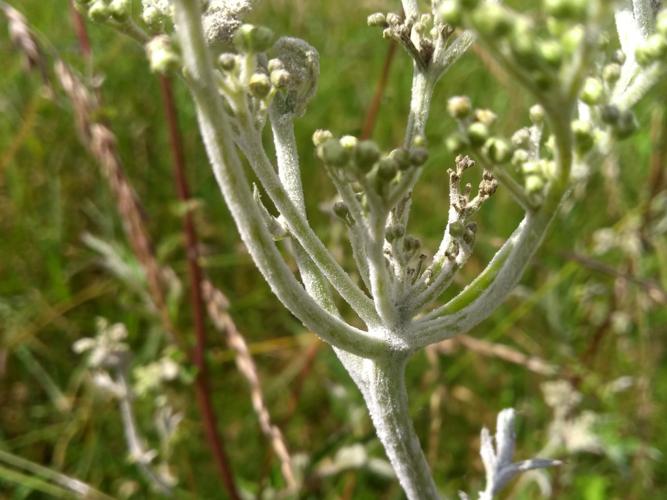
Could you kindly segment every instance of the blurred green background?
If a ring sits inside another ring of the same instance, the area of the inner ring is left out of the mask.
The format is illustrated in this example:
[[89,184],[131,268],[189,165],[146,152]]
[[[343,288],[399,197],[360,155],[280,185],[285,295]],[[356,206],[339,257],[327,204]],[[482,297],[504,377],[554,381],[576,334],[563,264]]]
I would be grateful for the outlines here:
[[[667,331],[667,179],[665,163],[667,85],[661,84],[638,109],[642,132],[620,146],[619,155],[592,166],[590,178],[568,200],[520,287],[494,315],[469,334],[487,343],[453,342],[417,355],[409,365],[408,382],[415,424],[441,490],[452,499],[458,490],[473,492],[483,484],[483,469],[478,455],[480,427],[492,426],[498,410],[513,405],[519,413],[518,459],[544,453],[565,461],[559,469],[512,484],[506,498],[541,498],[540,483],[556,498],[597,500],[667,498],[667,367],[664,344]],[[165,343],[160,324],[147,303],[143,280],[125,236],[113,200],[94,160],[80,144],[68,100],[47,97],[37,73],[29,73],[8,38],[3,18],[0,42],[0,432],[0,480],[0,499],[46,498],[55,493],[16,473],[16,456],[77,478],[119,499],[156,497],[128,457],[116,404],[93,387],[83,359],[71,350],[76,339],[94,335],[98,316],[127,325],[137,364],[154,361]],[[230,298],[232,315],[255,355],[269,408],[292,453],[302,455],[309,478],[301,498],[402,499],[398,483],[367,466],[353,466],[328,476],[316,472],[352,446],[361,444],[371,458],[384,459],[359,394],[333,354],[280,306],[244,251],[209,169],[186,90],[176,82],[177,99],[206,272]],[[84,75],[97,74],[105,119],[118,138],[122,161],[143,205],[160,260],[173,267],[186,288],[186,267],[165,122],[156,78],[149,73],[142,48],[104,26],[88,25],[95,57],[92,69],[82,61],[65,1],[17,0],[12,4],[25,13],[48,51],[55,51]],[[329,128],[337,134],[358,134],[387,54],[387,42],[364,22],[370,12],[397,8],[398,3],[367,0],[306,1],[265,0],[252,18],[279,33],[305,38],[320,51],[322,72],[318,94],[297,126],[308,212],[320,236],[350,266],[343,228],[319,208],[335,193],[314,156],[310,138],[315,128]],[[440,82],[427,132],[432,154],[416,194],[411,230],[433,251],[447,215],[447,168],[453,163],[442,142],[455,127],[445,111],[447,97],[464,93],[500,115],[498,129],[510,132],[526,123],[527,96],[479,51],[472,51]],[[209,358],[214,401],[237,484],[251,495],[283,486],[279,466],[257,424],[246,383],[237,370],[224,338],[209,325]],[[168,395],[185,417],[170,462],[184,498],[226,498],[202,434],[191,384],[173,384]],[[457,289],[477,274],[519,220],[520,211],[502,190],[479,214],[480,237],[475,254],[457,280]],[[407,56],[398,51],[373,136],[386,150],[400,143],[407,112],[411,70]],[[170,298],[174,321],[191,340],[193,331],[186,293]],[[139,398],[136,403],[139,424],[149,440],[156,439],[152,424],[153,401]],[[88,242],[92,234],[130,275],[119,275]],[[575,400],[568,412],[553,411],[555,386]]]

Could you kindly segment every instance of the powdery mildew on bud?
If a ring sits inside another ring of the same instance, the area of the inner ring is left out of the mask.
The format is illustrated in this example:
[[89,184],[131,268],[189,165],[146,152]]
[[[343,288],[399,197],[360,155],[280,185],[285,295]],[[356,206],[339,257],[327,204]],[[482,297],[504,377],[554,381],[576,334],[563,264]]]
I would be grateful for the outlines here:
[[202,22],[206,38],[209,43],[217,42],[222,43],[226,43],[230,41],[234,33],[241,25],[244,18],[253,8],[257,0],[210,0],[207,5]]

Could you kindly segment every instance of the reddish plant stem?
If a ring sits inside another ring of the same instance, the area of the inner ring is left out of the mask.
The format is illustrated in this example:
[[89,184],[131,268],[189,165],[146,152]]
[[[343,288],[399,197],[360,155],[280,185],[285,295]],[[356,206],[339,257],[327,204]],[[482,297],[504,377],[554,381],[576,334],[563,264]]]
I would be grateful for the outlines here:
[[377,83],[373,98],[366,113],[360,137],[362,139],[369,139],[373,134],[379,112],[388,81],[391,68],[397,50],[398,44],[392,40],[389,45],[385,59],[381,75]]
[[207,440],[229,497],[234,500],[240,499],[224,444],[216,424],[217,420],[212,402],[208,369],[205,357],[206,347],[205,308],[202,291],[203,276],[199,261],[198,239],[192,213],[187,207],[190,197],[190,192],[185,171],[185,159],[183,143],[177,115],[171,79],[162,75],[159,79],[163,105],[166,117],[173,163],[173,174],[179,199],[186,208],[183,218],[183,225],[190,290],[190,300],[195,331],[196,344],[192,356],[193,363],[197,368],[197,376],[195,380],[196,395],[203,421],[203,425]]
[[[184,217],[183,223],[191,291],[190,296],[196,340],[195,347],[192,357],[193,362],[197,368],[197,376],[195,380],[195,391],[207,442],[211,449],[218,471],[231,499],[236,500],[240,498],[221,436],[217,429],[215,412],[213,407],[205,357],[206,348],[205,309],[202,294],[202,273],[198,263],[198,248],[197,237],[191,213],[187,211]],[[185,159],[181,133],[179,129],[171,82],[166,77],[160,77],[160,83],[164,107],[168,126],[170,143],[173,159],[174,175],[179,199],[185,204],[189,199],[189,190],[185,173]],[[89,64],[92,59],[92,50],[84,19],[70,1],[72,20],[83,57]],[[162,313],[166,312],[163,293],[156,282],[152,295]],[[137,254],[141,257],[145,253],[153,255],[148,242],[144,251]],[[140,210],[135,205],[131,213],[138,214]],[[163,317],[167,325],[171,326],[170,319]],[[126,180],[123,185],[129,185]]]

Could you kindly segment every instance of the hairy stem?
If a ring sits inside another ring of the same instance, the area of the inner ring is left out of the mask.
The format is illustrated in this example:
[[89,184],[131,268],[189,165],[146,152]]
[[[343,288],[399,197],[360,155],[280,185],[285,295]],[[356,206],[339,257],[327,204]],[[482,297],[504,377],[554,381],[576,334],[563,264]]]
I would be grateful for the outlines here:
[[383,445],[390,461],[409,500],[434,500],[440,498],[429,467],[416,434],[409,414],[408,401],[404,378],[404,370],[408,355],[404,353],[397,353],[365,364],[365,372],[369,379],[368,392],[366,400],[377,434]]

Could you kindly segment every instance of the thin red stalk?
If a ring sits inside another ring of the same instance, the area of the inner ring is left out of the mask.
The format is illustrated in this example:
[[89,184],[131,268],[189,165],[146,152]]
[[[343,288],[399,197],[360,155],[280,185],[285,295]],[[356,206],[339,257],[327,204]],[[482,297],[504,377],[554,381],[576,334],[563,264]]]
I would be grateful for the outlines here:
[[69,7],[73,26],[75,30],[79,44],[80,49],[83,56],[86,60],[90,60],[92,53],[90,39],[85,24],[84,20],[72,1],[69,1]]
[[[205,308],[202,292],[202,272],[198,262],[199,256],[197,235],[191,211],[186,209],[183,219],[183,227],[190,285],[190,299],[195,331],[196,344],[193,353],[193,362],[197,368],[198,372],[195,384],[198,403],[202,416],[205,433],[219,472],[223,480],[230,498],[235,500],[240,498],[223,441],[216,425],[216,417],[212,402],[207,365],[205,357],[206,345]],[[171,80],[167,77],[162,76],[159,78],[163,105],[166,117],[173,163],[173,171],[178,197],[186,207],[190,199],[190,193],[186,175],[184,150],[181,131],[179,127]]]
[[370,104],[365,117],[360,138],[363,139],[370,139],[373,133],[379,112],[388,81],[391,68],[398,46],[396,42],[392,40],[389,45],[380,78],[377,83],[373,98]]

